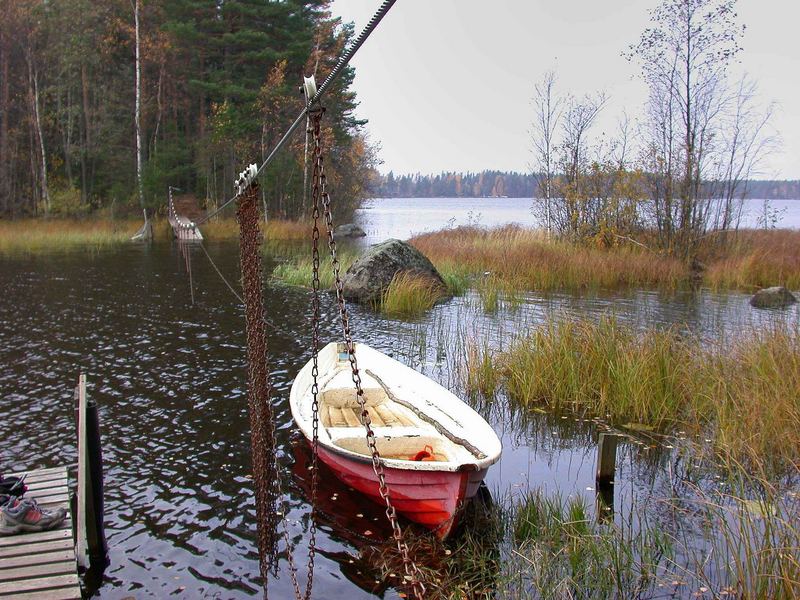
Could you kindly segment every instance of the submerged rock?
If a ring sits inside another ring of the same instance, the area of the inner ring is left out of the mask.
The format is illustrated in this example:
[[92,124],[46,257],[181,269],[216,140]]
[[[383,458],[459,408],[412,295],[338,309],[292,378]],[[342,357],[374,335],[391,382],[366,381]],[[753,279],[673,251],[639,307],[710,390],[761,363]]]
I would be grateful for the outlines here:
[[358,238],[367,236],[362,228],[352,223],[342,224],[336,227],[334,231],[334,238]]
[[372,247],[349,268],[343,279],[344,293],[346,298],[364,303],[374,302],[379,300],[397,273],[403,271],[429,278],[445,292],[446,286],[443,279],[429,259],[413,246],[401,240],[390,239]]
[[781,308],[789,306],[797,302],[797,300],[793,294],[784,287],[779,286],[767,288],[758,291],[750,300],[750,304],[757,308]]

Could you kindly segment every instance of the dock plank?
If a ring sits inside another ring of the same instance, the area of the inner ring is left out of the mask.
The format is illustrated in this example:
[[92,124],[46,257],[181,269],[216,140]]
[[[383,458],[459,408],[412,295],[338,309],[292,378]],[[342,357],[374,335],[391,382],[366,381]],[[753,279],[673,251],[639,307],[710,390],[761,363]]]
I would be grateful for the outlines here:
[[17,594],[14,595],[15,600],[81,600],[82,596],[79,588],[73,586],[71,587]]
[[22,592],[31,592],[56,588],[61,588],[69,586],[79,586],[79,580],[77,574],[70,574],[66,575],[58,575],[50,577],[42,577],[4,582],[0,582],[0,596],[5,595],[14,595],[15,597]]
[[4,571],[10,569],[33,565],[46,564],[56,562],[75,561],[74,551],[70,549],[52,552],[44,552],[9,558],[4,558],[0,560],[0,580],[2,580]]
[[0,537],[0,548],[10,546],[32,544],[46,541],[50,541],[60,539],[72,539],[72,533],[70,529],[63,528],[53,530]]
[[48,481],[34,482],[25,481],[29,493],[36,491],[51,489],[57,489],[68,488],[68,482],[66,478],[61,479],[51,480]]
[[[0,537],[0,597],[24,600],[79,600],[81,596],[75,553],[75,545],[72,535],[72,521],[70,513],[59,527],[48,531],[36,532]],[[69,484],[67,468],[61,467],[18,472],[14,476],[24,477],[27,488],[26,496],[34,499],[45,509],[51,510],[57,507],[69,507]]]
[[18,579],[27,579],[40,577],[62,575],[75,573],[75,562],[70,560],[61,562],[33,565],[29,565],[12,569],[7,569],[0,571],[0,577],[4,581],[10,581]]
[[74,541],[70,538],[69,538],[34,544],[29,544],[5,547],[0,547],[0,559],[8,557],[13,557],[27,555],[40,552],[47,552],[71,549],[74,551]]

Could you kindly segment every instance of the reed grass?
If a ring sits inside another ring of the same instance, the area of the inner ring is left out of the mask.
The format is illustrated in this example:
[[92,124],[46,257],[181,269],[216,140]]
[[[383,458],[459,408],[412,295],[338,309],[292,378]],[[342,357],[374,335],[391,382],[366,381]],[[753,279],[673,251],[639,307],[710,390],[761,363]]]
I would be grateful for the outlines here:
[[[637,331],[609,316],[597,322],[557,320],[549,322],[517,341],[493,359],[494,368],[499,370],[499,383],[512,400],[526,406],[603,418],[621,425],[642,425],[664,430],[678,427],[712,439],[715,452],[745,460],[763,460],[778,470],[800,466],[800,331],[779,324],[761,331],[743,331],[735,338],[711,346],[673,329]],[[479,390],[480,374],[466,380]],[[471,365],[473,371],[486,370],[485,364]]]
[[[438,600],[547,598],[551,599],[642,598],[659,597],[704,598],[793,599],[800,596],[800,500],[797,495],[768,481],[766,471],[739,463],[726,465],[729,478],[721,489],[715,485],[704,488],[683,479],[687,474],[672,473],[682,481],[671,490],[673,495],[625,503],[618,515],[599,516],[583,494],[565,496],[534,487],[518,496],[506,493],[485,504],[480,498],[468,505],[464,521],[469,525],[459,534],[443,542],[434,537],[405,529],[411,556],[417,565],[427,590],[426,597]],[[371,563],[376,565],[377,575],[396,584],[402,598],[412,595],[402,584],[402,560],[392,539],[374,548]]]
[[137,231],[141,223],[134,220],[117,221],[72,220],[64,219],[27,219],[14,221],[0,221],[0,255],[31,254],[79,248],[97,250],[114,246],[129,241],[131,236]]
[[464,271],[476,276],[488,273],[513,288],[543,290],[553,290],[563,288],[610,288],[624,286],[656,286],[677,287],[686,276],[686,270],[680,261],[639,248],[620,247],[608,250],[581,246],[557,240],[549,240],[538,230],[510,225],[496,228],[462,227],[424,234],[410,239],[411,243],[427,256],[441,272]]
[[[311,288],[313,280],[313,263],[308,248],[303,248],[303,254],[299,254],[297,246],[294,246],[285,262],[278,264],[272,272],[272,278],[288,285],[298,286]],[[335,283],[335,277],[329,260],[323,255],[319,270],[320,288],[324,290],[333,288]],[[357,257],[355,254],[347,250],[340,250],[337,254],[342,276]]]
[[560,494],[546,495],[536,488],[511,507],[515,548],[513,552],[527,565],[530,579],[527,593],[542,597],[595,598],[634,598],[653,591],[658,583],[658,576],[665,571],[674,554],[669,538],[656,527],[617,526],[613,522],[605,523],[596,520],[583,497],[563,498]]
[[751,230],[739,232],[736,236],[724,239],[717,248],[713,246],[705,249],[707,268],[704,274],[704,283],[715,289],[750,289],[781,285],[794,290],[800,289],[800,231],[788,230]]
[[467,341],[465,345],[466,377],[465,387],[474,398],[478,393],[482,398],[490,399],[494,397],[500,384],[499,373],[494,364],[493,356],[488,344],[484,339],[481,343],[474,338]]
[[[654,287],[669,289],[691,285],[695,281],[695,275],[686,263],[672,256],[634,244],[623,244],[609,248],[596,247],[557,239],[548,240],[541,231],[512,225],[494,228],[462,227],[423,234],[412,238],[411,243],[426,255],[442,273],[456,272],[474,277],[488,273],[506,284],[506,289],[550,290],[595,288]],[[698,258],[706,268],[701,273],[701,283],[716,289],[753,289],[780,284],[791,289],[800,289],[800,232],[788,230],[744,230],[734,234],[715,234],[705,239],[699,249]]]
[[422,276],[406,271],[399,271],[394,277],[382,295],[379,308],[386,314],[396,316],[412,316],[421,314],[433,307],[438,301],[444,297],[445,292],[440,283],[429,277]]

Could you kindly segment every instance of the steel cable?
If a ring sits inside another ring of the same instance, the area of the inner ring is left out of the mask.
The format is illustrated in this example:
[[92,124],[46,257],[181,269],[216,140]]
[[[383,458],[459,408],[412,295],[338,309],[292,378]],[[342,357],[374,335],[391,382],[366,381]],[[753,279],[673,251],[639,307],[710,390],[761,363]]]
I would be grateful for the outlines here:
[[[316,94],[309,100],[304,108],[257,170],[256,177],[269,165],[280,150],[288,141],[292,134],[307,116],[313,106],[333,83],[394,4],[397,0],[385,0],[353,43],[339,60],[331,72],[318,89]],[[241,191],[237,191],[230,199],[226,201],[211,213],[207,215],[194,224],[198,226],[210,220],[240,197]]]

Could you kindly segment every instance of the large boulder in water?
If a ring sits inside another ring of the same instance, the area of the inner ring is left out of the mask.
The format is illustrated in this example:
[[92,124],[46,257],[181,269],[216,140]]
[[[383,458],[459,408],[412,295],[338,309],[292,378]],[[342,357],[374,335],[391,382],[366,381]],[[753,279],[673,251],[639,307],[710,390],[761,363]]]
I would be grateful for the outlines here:
[[757,308],[784,308],[798,301],[793,294],[784,287],[780,286],[776,286],[759,290],[750,300],[750,304]]
[[343,279],[344,293],[346,298],[364,303],[378,302],[397,273],[406,272],[431,279],[434,284],[441,287],[443,294],[447,290],[444,281],[429,259],[413,246],[401,240],[390,239],[368,249],[365,254],[353,263],[346,273]]

